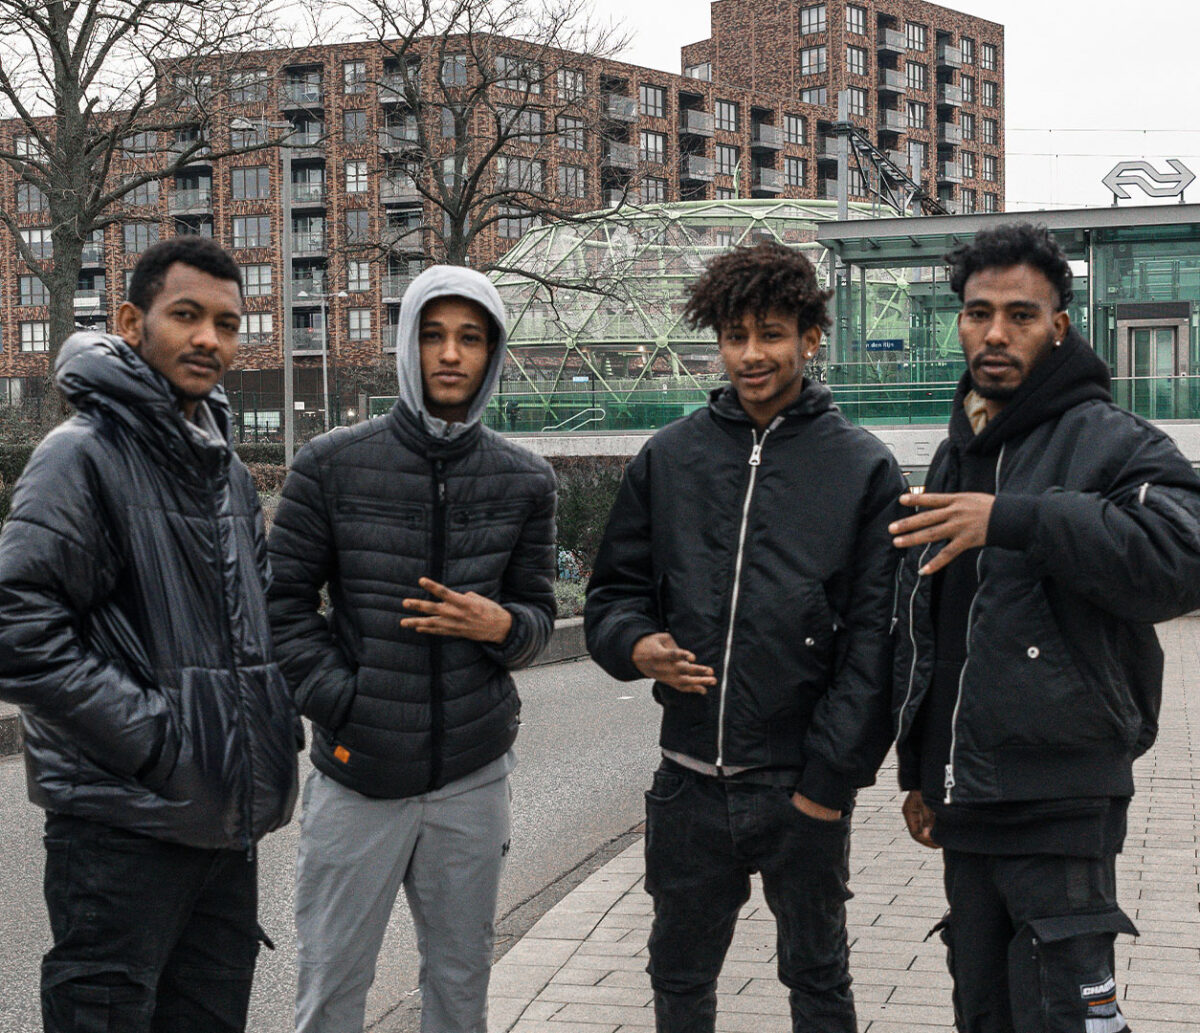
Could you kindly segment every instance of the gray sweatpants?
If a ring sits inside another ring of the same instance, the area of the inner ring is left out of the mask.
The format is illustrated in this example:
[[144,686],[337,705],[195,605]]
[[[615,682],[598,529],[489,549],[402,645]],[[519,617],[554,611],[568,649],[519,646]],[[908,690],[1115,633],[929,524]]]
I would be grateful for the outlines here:
[[299,956],[296,1033],[362,1033],[367,995],[392,908],[402,884],[415,924],[420,957],[421,1033],[486,1033],[486,1002],[494,940],[494,921],[499,882],[510,833],[510,793],[507,775],[514,763],[512,752],[462,780],[420,797],[386,800],[366,798],[314,769],[305,784],[297,865],[296,912]]

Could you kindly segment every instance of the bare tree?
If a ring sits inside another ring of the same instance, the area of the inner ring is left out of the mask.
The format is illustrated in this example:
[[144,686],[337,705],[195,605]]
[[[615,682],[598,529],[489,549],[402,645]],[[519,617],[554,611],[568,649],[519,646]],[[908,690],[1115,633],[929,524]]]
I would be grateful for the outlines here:
[[[18,205],[0,204],[0,221],[14,239],[19,257],[48,288],[50,368],[59,346],[75,326],[74,298],[84,247],[98,230],[130,216],[130,204],[141,201],[147,184],[171,177],[204,154],[208,160],[273,144],[268,133],[230,130],[228,113],[219,102],[223,95],[222,69],[233,67],[230,55],[273,42],[275,18],[266,0],[0,0],[0,117],[16,120],[15,132],[0,139],[0,158],[17,176]],[[22,236],[33,225],[49,229],[49,244]],[[253,105],[237,109],[253,114]],[[36,220],[21,217],[36,211]]]

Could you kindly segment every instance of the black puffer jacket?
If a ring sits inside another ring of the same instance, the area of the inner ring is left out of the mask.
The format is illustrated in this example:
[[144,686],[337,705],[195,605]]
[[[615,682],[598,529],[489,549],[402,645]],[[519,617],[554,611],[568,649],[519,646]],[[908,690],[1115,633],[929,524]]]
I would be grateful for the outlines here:
[[664,630],[716,671],[720,685],[704,695],[682,693],[656,682],[655,697],[664,706],[661,746],[712,764],[803,769],[800,791],[823,806],[843,807],[854,788],[870,784],[890,742],[888,706],[895,554],[885,527],[896,516],[903,478],[885,445],[843,419],[822,385],[807,383],[801,396],[766,433],[756,430],[728,387],[714,392],[707,407],[659,431],[627,468],[589,587],[585,619],[589,651],[610,674],[625,681],[643,677],[632,662],[633,645],[645,635]]
[[[417,795],[467,775],[507,752],[517,735],[519,702],[509,670],[528,664],[549,640],[555,609],[553,589],[555,481],[550,464],[475,422],[451,439],[436,438],[399,402],[388,415],[320,437],[297,453],[270,536],[272,568],[271,617],[281,662],[301,711],[315,723],[312,759],[320,770],[366,796],[393,798]],[[512,631],[502,648],[460,638],[428,636],[400,628],[405,597],[427,597],[417,580],[426,575],[460,592],[474,591],[503,603],[513,617]],[[329,583],[329,618],[318,613],[320,586]]]
[[[0,536],[0,697],[22,707],[30,798],[42,807],[171,841],[206,848],[243,848],[288,821],[295,798],[299,721],[272,653],[264,590],[268,572],[262,518],[252,480],[226,443],[200,439],[185,422],[165,381],[119,339],[80,333],[64,344],[57,363],[58,383],[80,412],[39,444],[16,487],[11,515]],[[220,428],[228,429],[228,411],[219,390],[207,402]]]
[[[1154,742],[1161,692],[1162,654],[1152,625],[1200,607],[1200,479],[1164,432],[1110,402],[1108,369],[1074,330],[1039,366],[996,419],[975,437],[961,408],[969,380],[960,386],[949,435],[931,464],[926,491],[956,491],[961,468],[974,454],[996,457],[996,496],[985,545],[978,557],[979,587],[970,610],[966,656],[955,709],[945,804],[973,804],[1132,795],[1132,761]],[[933,675],[934,641],[930,579],[915,572],[940,546],[908,550],[900,574],[894,705],[903,788],[918,788],[916,742],[910,734]]]

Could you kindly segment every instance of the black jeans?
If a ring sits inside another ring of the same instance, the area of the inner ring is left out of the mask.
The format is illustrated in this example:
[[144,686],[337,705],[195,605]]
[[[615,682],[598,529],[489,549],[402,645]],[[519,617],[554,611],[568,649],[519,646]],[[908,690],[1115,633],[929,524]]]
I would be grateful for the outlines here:
[[1115,854],[1096,859],[1043,855],[1007,856],[976,854],[946,850],[944,859],[946,891],[950,909],[942,930],[954,985],[956,1025],[960,1033],[1119,1033],[1128,1029],[1117,1005],[1113,943],[1118,932],[1138,933],[1117,905],[1115,894]]
[[192,849],[77,818],[47,814],[45,892],[54,944],[43,960],[41,990],[44,1028],[49,1033],[222,1033],[244,1030],[258,945],[256,864],[242,851]]
[[722,781],[667,765],[656,772],[652,789],[647,793],[646,888],[654,900],[654,919],[648,945],[658,1033],[712,1033],[715,1024],[717,979],[732,938],[739,911],[750,896],[750,874],[761,871],[766,900],[777,922],[778,978],[788,987],[794,1033],[854,1033],[857,1029],[848,963],[845,902],[848,898],[850,816],[829,823],[807,817],[792,804],[790,788]]

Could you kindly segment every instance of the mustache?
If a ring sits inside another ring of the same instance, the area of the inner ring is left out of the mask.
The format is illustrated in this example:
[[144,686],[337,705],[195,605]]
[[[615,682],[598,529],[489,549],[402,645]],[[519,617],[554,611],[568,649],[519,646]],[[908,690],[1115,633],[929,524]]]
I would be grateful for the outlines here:
[[209,356],[200,352],[193,352],[180,357],[180,361],[184,362],[200,364],[216,371],[220,371],[220,364]]

